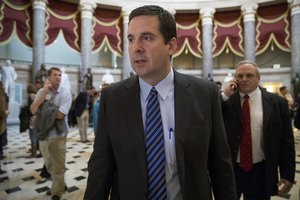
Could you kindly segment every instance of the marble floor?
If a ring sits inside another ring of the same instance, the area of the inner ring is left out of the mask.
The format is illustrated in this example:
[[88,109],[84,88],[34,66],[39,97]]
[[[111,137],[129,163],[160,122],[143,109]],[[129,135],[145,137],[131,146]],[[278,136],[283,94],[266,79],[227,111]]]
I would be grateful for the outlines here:
[[[47,200],[52,198],[46,195],[46,191],[48,191],[51,185],[50,181],[40,184],[35,183],[42,178],[39,175],[39,174],[43,165],[43,158],[30,158],[32,159],[25,158],[28,154],[27,152],[30,147],[30,143],[28,133],[19,133],[19,126],[8,126],[8,144],[4,149],[4,155],[6,156],[1,162],[2,169],[8,172],[0,175],[0,200]],[[65,176],[68,188],[67,192],[63,195],[62,199],[69,200],[82,200],[85,189],[87,177],[87,162],[93,149],[93,143],[83,143],[79,142],[79,134],[77,128],[72,128],[68,136],[67,145],[66,173]],[[290,193],[291,195],[290,200],[299,200],[300,176],[300,132],[296,130],[295,131],[297,163],[296,170],[297,168],[296,178],[297,182],[292,189]],[[88,139],[92,141],[94,138],[93,129],[89,129]],[[284,198],[276,197],[272,197],[272,200],[279,200]]]

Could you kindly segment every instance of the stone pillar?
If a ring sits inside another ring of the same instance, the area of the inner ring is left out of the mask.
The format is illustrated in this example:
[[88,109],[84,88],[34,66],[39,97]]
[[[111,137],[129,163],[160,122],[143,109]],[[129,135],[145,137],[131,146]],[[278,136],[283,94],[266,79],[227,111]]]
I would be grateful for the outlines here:
[[129,15],[132,10],[132,8],[127,7],[123,7],[122,11],[123,17],[123,79],[125,79],[129,77],[130,76],[130,72],[133,70],[131,64],[129,56],[128,47],[128,42],[127,35],[128,31]]
[[34,78],[37,71],[39,71],[40,67],[45,61],[45,31],[46,33],[45,26],[45,17],[47,0],[34,0],[33,3],[33,56],[32,61],[33,59],[32,77],[32,81],[34,81]]
[[289,0],[289,2],[291,5],[291,59],[292,77],[295,77],[297,73],[300,75],[300,0]]
[[112,62],[112,68],[117,68],[117,54],[114,52],[112,52],[111,60]]
[[[83,80],[84,75],[87,73],[87,69],[92,67],[91,66],[91,62],[92,44],[92,30],[93,12],[96,7],[96,3],[94,1],[86,0],[80,0],[80,5],[79,3],[81,14],[81,50],[80,48],[81,54],[81,61],[80,76],[80,80]],[[80,89],[82,89],[82,85]]]
[[206,78],[210,75],[208,75],[209,73],[213,79],[213,55],[212,57],[213,41],[213,16],[215,12],[215,8],[204,8],[200,10],[200,12],[202,23],[202,35],[203,55],[203,64],[202,77]]
[[255,58],[256,45],[255,40],[256,33],[255,24],[255,16],[258,5],[254,3],[247,4],[243,5],[242,5],[241,9],[243,17],[244,27],[244,56],[245,60],[247,60],[255,62],[256,59]]

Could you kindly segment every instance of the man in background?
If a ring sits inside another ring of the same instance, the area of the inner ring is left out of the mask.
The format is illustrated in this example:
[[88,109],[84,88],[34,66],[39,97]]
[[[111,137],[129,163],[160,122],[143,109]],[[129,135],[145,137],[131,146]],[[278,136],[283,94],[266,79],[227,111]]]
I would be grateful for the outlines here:
[[90,119],[89,121],[90,116],[90,112],[92,109],[92,99],[96,92],[95,88],[93,87],[86,91],[80,92],[76,98],[75,101],[74,105],[76,118],[77,119],[77,123],[79,130],[80,138],[81,142],[85,143],[89,141],[87,137],[87,132],[89,125]]
[[[71,104],[71,92],[68,90],[60,86],[61,78],[61,69],[53,67],[49,69],[48,74],[48,79],[44,82],[44,86],[38,92],[35,97],[34,101],[30,107],[32,114],[37,116],[34,123],[46,123],[48,127],[51,122],[51,127],[44,136],[45,138],[39,141],[40,150],[44,159],[45,164],[52,178],[52,182],[51,191],[47,192],[47,194],[52,195],[52,200],[59,200],[65,191],[66,187],[64,176],[65,172],[66,148],[66,137],[68,132],[67,128],[67,124],[66,117],[70,108]],[[42,116],[47,117],[47,119],[41,119],[37,112],[42,113],[41,117]],[[41,131],[36,128],[36,132],[37,136],[41,135]],[[42,105],[51,102],[51,105],[46,107]],[[49,112],[49,107],[56,110],[53,112]],[[50,107],[54,104],[54,108]]]
[[[237,195],[239,199],[242,193],[244,200],[270,200],[270,197],[274,195],[286,196],[293,184],[295,175],[295,158],[294,139],[288,105],[286,100],[275,94],[268,92],[259,86],[260,74],[257,66],[254,62],[248,61],[241,61],[236,68],[235,74],[233,79],[229,81],[222,93],[223,100],[222,105],[223,117],[228,141],[231,152],[237,186]],[[280,174],[280,179],[278,176],[278,171]]]

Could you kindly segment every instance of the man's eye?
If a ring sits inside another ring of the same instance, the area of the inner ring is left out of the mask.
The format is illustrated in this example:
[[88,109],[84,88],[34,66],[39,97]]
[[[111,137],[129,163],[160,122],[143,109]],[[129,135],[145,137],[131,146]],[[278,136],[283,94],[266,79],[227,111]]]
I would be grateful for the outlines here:
[[128,42],[131,43],[133,42],[133,39],[130,37],[128,37]]
[[144,36],[144,39],[148,41],[149,41],[153,38],[152,37],[148,35],[149,36]]

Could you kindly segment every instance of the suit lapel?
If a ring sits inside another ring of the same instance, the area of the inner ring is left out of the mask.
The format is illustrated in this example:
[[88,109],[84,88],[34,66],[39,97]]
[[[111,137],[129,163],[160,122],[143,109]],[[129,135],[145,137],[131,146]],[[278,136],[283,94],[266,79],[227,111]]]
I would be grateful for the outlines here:
[[137,76],[136,76],[131,79],[131,81],[126,84],[124,88],[124,92],[122,94],[122,99],[119,101],[123,103],[124,112],[129,114],[128,115],[127,122],[129,129],[128,127],[129,135],[131,136],[135,151],[138,165],[139,165],[143,178],[145,184],[145,188],[147,188],[147,170],[145,152],[145,141],[143,124],[140,97],[140,91],[139,82]]
[[184,76],[174,71],[174,93],[175,115],[175,133],[176,135],[175,140],[175,144],[177,164],[178,171],[181,188],[184,188],[184,182],[185,176],[184,171],[185,173],[184,158],[184,152],[186,143],[186,139],[187,135],[185,134],[188,129],[189,124],[190,124],[189,120],[189,116],[192,103],[190,94],[189,94],[187,89],[189,85],[190,84],[188,80],[184,78]]
[[236,114],[238,119],[239,119],[239,120],[242,125],[242,112],[241,103],[240,96],[237,91],[234,95],[233,94],[231,100],[230,98],[230,103],[231,103]]
[[267,126],[268,122],[269,124],[270,117],[272,113],[272,100],[271,98],[264,89],[260,88],[261,89],[262,97],[263,116],[263,133],[267,132],[265,130]]

